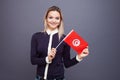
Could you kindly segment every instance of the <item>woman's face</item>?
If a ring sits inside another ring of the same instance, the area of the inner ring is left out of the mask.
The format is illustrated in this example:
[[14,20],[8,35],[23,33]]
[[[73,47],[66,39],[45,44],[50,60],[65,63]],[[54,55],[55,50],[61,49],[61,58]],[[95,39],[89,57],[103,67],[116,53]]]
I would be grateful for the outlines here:
[[59,12],[55,11],[50,11],[48,14],[46,21],[47,21],[48,28],[52,30],[56,29],[60,24],[60,20],[61,21]]

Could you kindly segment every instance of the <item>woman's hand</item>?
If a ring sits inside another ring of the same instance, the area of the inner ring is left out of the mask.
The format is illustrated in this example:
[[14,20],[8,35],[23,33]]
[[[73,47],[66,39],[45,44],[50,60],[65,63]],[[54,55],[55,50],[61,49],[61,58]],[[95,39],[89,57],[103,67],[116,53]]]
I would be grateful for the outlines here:
[[51,61],[55,58],[56,53],[56,49],[54,48],[53,47],[48,55],[48,60]]
[[88,47],[86,48],[79,54],[78,53],[78,58],[81,59],[87,56],[88,56],[89,52]]

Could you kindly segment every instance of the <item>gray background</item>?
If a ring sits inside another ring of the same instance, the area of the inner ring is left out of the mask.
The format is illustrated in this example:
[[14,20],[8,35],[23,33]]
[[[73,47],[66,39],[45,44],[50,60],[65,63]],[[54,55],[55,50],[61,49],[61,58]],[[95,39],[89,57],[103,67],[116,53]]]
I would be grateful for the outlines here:
[[[119,44],[120,38],[120,6],[120,0],[0,0],[0,80],[34,80],[35,75],[36,71],[36,66],[31,65],[30,60],[30,43],[32,34],[39,31],[43,30],[43,18],[44,14],[48,7],[55,5],[59,6],[62,10],[64,18],[65,28],[65,32],[66,34],[73,28],[84,38],[89,42],[90,54],[90,55],[83,60],[83,61],[76,65],[68,69],[67,68],[65,74],[67,80],[120,80],[120,58],[120,46],[119,48],[120,42]],[[74,50],[71,50],[71,55],[74,56],[76,54]]]

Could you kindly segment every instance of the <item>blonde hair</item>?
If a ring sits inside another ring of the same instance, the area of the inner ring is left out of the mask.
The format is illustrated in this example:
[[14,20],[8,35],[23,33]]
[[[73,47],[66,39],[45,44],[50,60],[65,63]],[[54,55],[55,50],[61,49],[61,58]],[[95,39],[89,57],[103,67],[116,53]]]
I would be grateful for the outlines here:
[[51,11],[55,11],[59,12],[61,21],[60,20],[60,25],[58,27],[58,35],[60,40],[61,37],[64,33],[64,28],[63,17],[61,11],[61,9],[60,8],[56,6],[53,6],[49,8],[48,9],[44,17],[44,32],[45,32],[48,26],[47,25],[47,21],[46,20],[49,12]]

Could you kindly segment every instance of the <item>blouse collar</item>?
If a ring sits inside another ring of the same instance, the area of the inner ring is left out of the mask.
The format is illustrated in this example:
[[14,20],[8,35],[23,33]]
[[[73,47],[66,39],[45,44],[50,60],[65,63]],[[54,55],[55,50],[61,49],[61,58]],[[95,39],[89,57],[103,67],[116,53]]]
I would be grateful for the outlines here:
[[58,33],[58,28],[56,28],[56,29],[52,31],[49,29],[46,30],[46,31],[48,35]]

